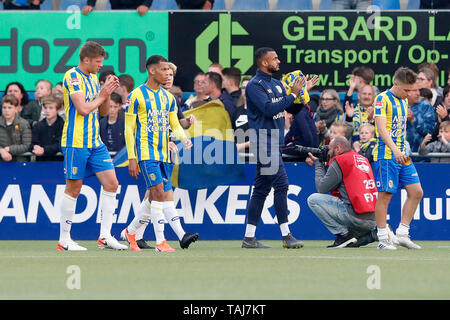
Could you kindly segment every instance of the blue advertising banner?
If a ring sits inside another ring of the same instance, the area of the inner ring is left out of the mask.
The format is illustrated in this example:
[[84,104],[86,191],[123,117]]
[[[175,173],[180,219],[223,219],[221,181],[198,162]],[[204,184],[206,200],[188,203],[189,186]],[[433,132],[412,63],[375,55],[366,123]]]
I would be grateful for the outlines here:
[[[59,235],[59,218],[58,205],[65,188],[62,162],[28,163],[0,163],[0,240],[57,240]],[[241,182],[231,185],[223,185],[212,188],[195,190],[174,189],[175,203],[183,222],[186,231],[200,233],[201,240],[241,240],[244,234],[246,217],[246,209],[251,193],[256,166],[249,164],[244,164],[245,175]],[[450,182],[446,173],[450,172],[450,164],[432,164],[420,163],[416,165],[424,191],[424,196],[411,224],[411,236],[417,240],[450,240]],[[290,184],[288,195],[288,203],[290,228],[295,237],[304,240],[326,240],[334,238],[308,208],[306,200],[310,194],[316,192],[314,181],[314,169],[303,163],[285,163]],[[101,186],[95,177],[88,177],[85,181],[77,203],[76,214],[73,221],[72,236],[74,240],[96,240],[99,233],[99,224],[98,207],[100,202]],[[117,197],[117,207],[112,232],[118,239],[120,232],[132,219],[145,192],[144,179],[135,180],[130,177],[126,167],[116,168],[120,185]],[[281,239],[273,208],[273,195],[269,194],[257,230],[257,237],[261,239]],[[394,196],[389,209],[389,223],[395,228],[399,223],[402,205],[407,197],[404,190]],[[176,236],[166,224],[166,237],[170,240],[176,240]],[[153,228],[149,226],[144,237],[149,240],[154,239]]]

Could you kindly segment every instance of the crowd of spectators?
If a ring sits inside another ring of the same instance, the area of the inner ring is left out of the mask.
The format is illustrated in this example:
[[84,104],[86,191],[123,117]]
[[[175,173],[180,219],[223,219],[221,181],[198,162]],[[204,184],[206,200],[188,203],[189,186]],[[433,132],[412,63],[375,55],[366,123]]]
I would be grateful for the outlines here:
[[[348,89],[340,94],[335,90],[327,88],[320,92],[309,92],[309,102],[295,115],[285,112],[285,142],[284,155],[295,161],[305,161],[307,156],[296,153],[295,146],[300,146],[316,148],[328,145],[331,139],[338,135],[346,137],[351,143],[354,150],[366,156],[370,161],[375,143],[374,111],[373,104],[379,89],[372,85],[375,75],[371,68],[358,66],[354,68],[351,76],[348,81]],[[20,82],[11,82],[5,88],[1,102],[0,133],[0,161],[62,161],[60,142],[65,119],[62,84],[58,83],[54,86],[49,80],[38,80],[35,86],[34,100],[30,101],[28,93]],[[417,66],[417,82],[408,97],[408,107],[406,137],[409,152],[414,153],[413,161],[431,161],[427,153],[448,152],[450,99],[450,76],[444,89],[437,85],[439,70],[434,63],[424,63]],[[180,87],[173,85],[177,69],[174,64],[170,63],[171,77],[164,87],[176,96],[182,126],[186,129],[196,120],[183,117],[183,112],[196,108],[212,100],[220,100],[229,115],[233,130],[248,130],[245,89],[250,77],[242,75],[240,70],[235,67],[224,68],[215,62],[205,73],[200,72],[193,77],[193,86],[194,92],[184,95]],[[100,137],[113,156],[124,147],[124,105],[128,96],[136,86],[134,80],[129,74],[118,75],[120,86],[111,96],[110,112],[107,116],[100,119]],[[248,138],[243,142],[237,143],[237,149],[243,153],[249,153],[249,142]],[[99,75],[99,81],[101,86],[109,74],[114,74],[113,70],[108,69]],[[433,162],[450,162],[450,158],[433,159]]]

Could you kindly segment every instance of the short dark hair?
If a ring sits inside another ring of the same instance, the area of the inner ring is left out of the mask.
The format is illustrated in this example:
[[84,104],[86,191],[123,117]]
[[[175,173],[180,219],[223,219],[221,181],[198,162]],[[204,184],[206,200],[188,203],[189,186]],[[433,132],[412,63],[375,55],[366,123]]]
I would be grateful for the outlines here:
[[275,51],[273,48],[267,47],[262,47],[255,50],[255,62],[257,66],[260,66],[261,60],[265,57],[268,52]]
[[414,84],[417,80],[417,74],[412,70],[406,67],[401,67],[396,70],[396,71],[394,75],[394,81],[398,81],[402,84]]
[[217,88],[220,89],[222,88],[222,79],[221,75],[215,72],[207,72],[206,74],[208,77],[209,81],[214,83]]
[[2,104],[8,103],[16,107],[18,106],[19,102],[17,98],[13,95],[9,94],[11,95],[4,95],[1,100],[1,104],[4,105]]
[[122,98],[118,93],[114,92],[113,92],[110,97],[110,100],[121,105],[122,105]]
[[370,84],[373,80],[375,76],[373,69],[370,68],[365,66],[357,66],[359,67],[355,67],[352,72],[353,75],[358,76],[362,78],[366,84]]
[[241,80],[241,71],[239,68],[233,67],[228,67],[230,68],[225,68],[222,70],[222,74],[232,79],[237,87],[238,85],[239,87]]
[[118,77],[120,85],[125,87],[128,93],[134,90],[134,81],[133,77],[127,74],[123,74]]
[[147,69],[152,65],[159,64],[161,62],[168,62],[168,60],[164,57],[160,55],[153,55],[149,57],[146,62],[146,69]]
[[98,43],[94,41],[87,41],[81,48],[79,53],[80,59],[81,62],[85,57],[90,58],[96,58],[102,56],[102,57],[106,57],[106,53],[103,47]]
[[433,94],[431,90],[427,88],[422,88],[418,90],[420,91],[420,95],[421,96],[429,100],[431,100],[433,96]]
[[100,73],[99,78],[99,82],[102,83],[106,82],[107,77],[110,75],[115,75],[115,72],[113,70],[109,69],[110,70],[105,70]]

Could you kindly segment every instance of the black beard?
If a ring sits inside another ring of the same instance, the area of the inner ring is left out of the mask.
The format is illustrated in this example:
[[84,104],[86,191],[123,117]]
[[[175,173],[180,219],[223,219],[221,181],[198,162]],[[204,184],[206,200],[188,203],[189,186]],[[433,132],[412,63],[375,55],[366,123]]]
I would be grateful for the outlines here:
[[278,71],[280,69],[276,69],[273,67],[268,67],[268,71],[271,73],[274,73]]

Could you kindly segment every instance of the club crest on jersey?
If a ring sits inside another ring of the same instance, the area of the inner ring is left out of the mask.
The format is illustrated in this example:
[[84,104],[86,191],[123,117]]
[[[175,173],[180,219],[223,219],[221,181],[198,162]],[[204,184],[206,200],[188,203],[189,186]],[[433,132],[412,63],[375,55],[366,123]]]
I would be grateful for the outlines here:
[[377,109],[381,109],[383,107],[383,103],[380,99],[380,101],[377,101],[375,105],[376,110]]
[[71,78],[71,84],[74,86],[78,86],[80,83],[78,78],[74,77],[75,78]]

